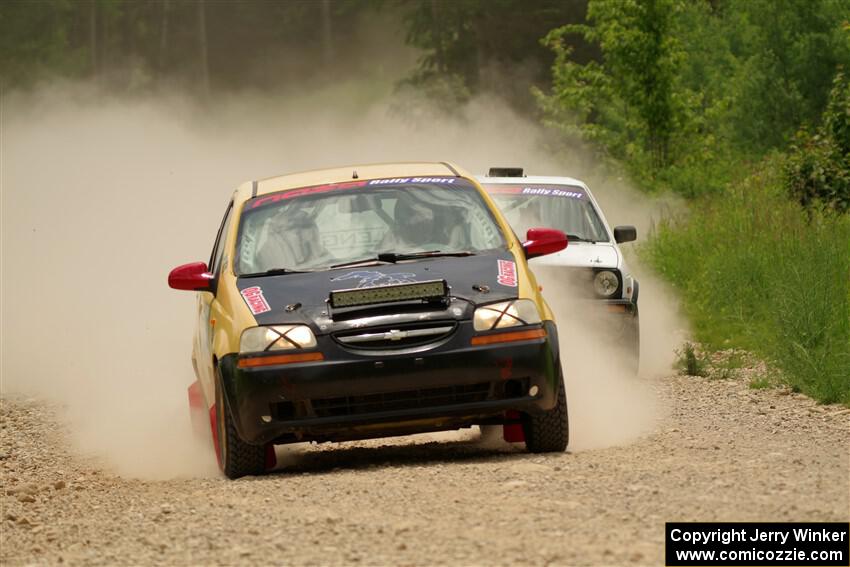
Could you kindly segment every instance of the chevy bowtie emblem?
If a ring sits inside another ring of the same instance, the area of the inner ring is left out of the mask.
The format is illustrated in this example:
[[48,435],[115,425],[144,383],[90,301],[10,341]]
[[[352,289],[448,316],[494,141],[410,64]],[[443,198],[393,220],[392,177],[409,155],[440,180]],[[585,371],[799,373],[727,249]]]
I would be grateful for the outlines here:
[[384,333],[384,340],[397,341],[407,337],[408,335],[407,331],[395,330],[391,330],[388,332]]

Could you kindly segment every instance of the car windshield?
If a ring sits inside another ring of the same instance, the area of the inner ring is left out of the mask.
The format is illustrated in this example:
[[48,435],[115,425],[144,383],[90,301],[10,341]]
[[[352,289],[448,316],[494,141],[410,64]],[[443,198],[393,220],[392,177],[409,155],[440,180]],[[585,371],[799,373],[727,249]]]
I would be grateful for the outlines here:
[[257,274],[275,270],[319,270],[360,260],[377,259],[379,254],[456,253],[474,253],[506,247],[502,233],[491,212],[473,185],[459,178],[449,177],[361,180],[360,181],[295,189],[257,197],[246,202],[242,212],[234,267],[238,275]]
[[529,228],[542,227],[559,229],[567,234],[572,241],[608,242],[609,238],[605,227],[584,188],[573,186],[537,184],[530,185],[495,184],[483,186],[496,202],[516,233],[522,238]]

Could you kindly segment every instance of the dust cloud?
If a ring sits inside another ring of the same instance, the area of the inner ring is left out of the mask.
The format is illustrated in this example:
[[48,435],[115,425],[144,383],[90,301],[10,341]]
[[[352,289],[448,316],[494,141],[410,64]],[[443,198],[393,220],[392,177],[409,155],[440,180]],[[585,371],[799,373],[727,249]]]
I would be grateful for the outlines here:
[[[192,440],[185,389],[193,380],[190,352],[196,305],[192,294],[168,289],[166,273],[177,264],[208,258],[216,228],[232,190],[242,181],[298,170],[351,163],[402,160],[452,160],[477,173],[492,165],[524,165],[530,173],[592,175],[579,158],[569,162],[548,155],[541,130],[493,98],[480,97],[452,116],[414,120],[404,113],[389,80],[381,84],[350,83],[284,98],[244,94],[201,105],[185,96],[160,94],[146,98],[110,97],[82,86],[53,84],[32,94],[5,94],[0,111],[0,188],[2,192],[2,394],[44,397],[67,407],[67,421],[76,451],[96,457],[117,474],[152,479],[216,474],[211,449]],[[649,428],[656,411],[653,395],[641,381],[618,380],[603,356],[593,353],[569,379],[574,449],[599,447],[621,442]],[[666,370],[672,347],[655,339],[678,327],[674,317],[652,321],[657,308],[673,314],[669,301],[646,280],[641,287],[645,349]],[[652,207],[618,189],[614,197],[642,215]],[[549,286],[546,294],[554,304],[562,294]],[[601,198],[609,197],[604,185],[596,184]]]
[[570,451],[579,451],[625,444],[653,431],[658,420],[663,417],[665,411],[655,393],[653,379],[671,373],[674,348],[681,343],[683,330],[674,302],[664,284],[645,271],[633,270],[639,273],[641,342],[640,371],[636,376],[628,350],[619,334],[622,314],[607,313],[594,304],[590,306],[575,297],[572,282],[554,281],[549,273],[539,273],[538,278],[544,288],[544,295],[554,312],[558,323],[562,366],[564,371],[570,420]]

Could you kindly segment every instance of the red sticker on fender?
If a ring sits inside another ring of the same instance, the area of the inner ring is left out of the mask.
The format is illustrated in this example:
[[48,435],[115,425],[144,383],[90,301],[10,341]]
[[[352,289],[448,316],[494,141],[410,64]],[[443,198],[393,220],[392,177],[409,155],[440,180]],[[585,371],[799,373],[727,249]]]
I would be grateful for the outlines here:
[[498,271],[497,282],[502,285],[510,287],[517,287],[517,277],[516,266],[514,262],[500,259],[498,261]]
[[241,294],[249,308],[254,315],[270,311],[270,307],[264,297],[262,289],[258,286],[242,289]]

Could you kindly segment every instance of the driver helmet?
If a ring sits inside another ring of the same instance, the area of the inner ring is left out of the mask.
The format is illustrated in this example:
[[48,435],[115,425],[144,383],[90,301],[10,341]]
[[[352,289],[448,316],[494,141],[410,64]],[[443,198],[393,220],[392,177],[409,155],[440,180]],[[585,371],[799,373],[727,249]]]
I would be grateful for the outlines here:
[[395,210],[395,220],[398,237],[405,243],[416,246],[424,245],[438,241],[439,237],[438,225],[435,212],[433,208],[422,202],[414,199],[407,194],[398,199]]

